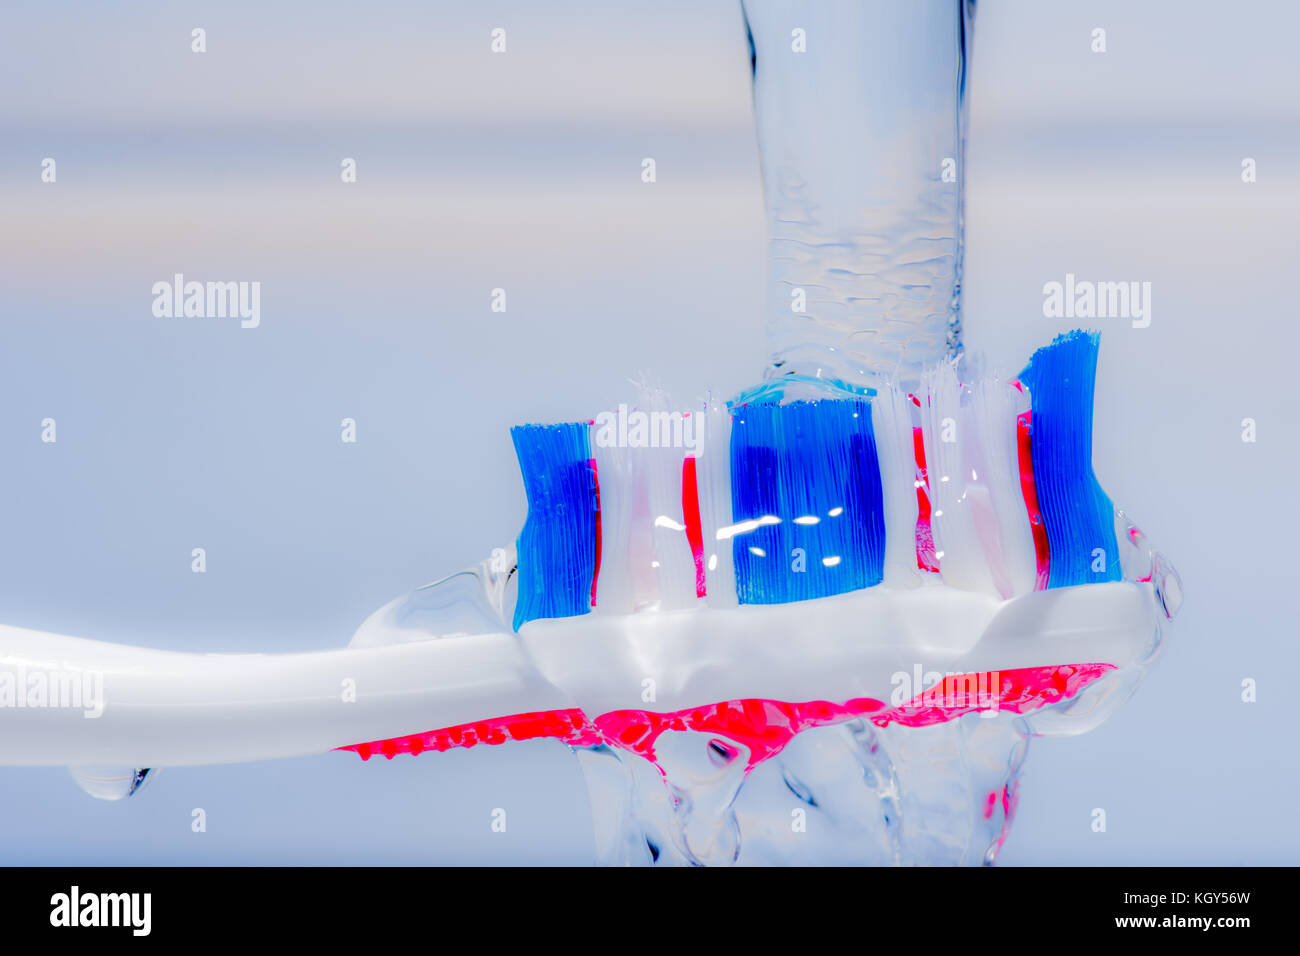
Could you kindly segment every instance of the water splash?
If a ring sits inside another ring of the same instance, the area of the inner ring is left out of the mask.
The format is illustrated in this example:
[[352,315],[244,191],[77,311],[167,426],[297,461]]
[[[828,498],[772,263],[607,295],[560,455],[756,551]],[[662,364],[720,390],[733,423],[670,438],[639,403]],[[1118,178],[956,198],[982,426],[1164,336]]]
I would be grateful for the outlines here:
[[[1080,734],[1104,722],[1129,697],[1162,650],[1165,628],[1182,605],[1182,583],[1176,571],[1123,512],[1114,513],[1125,580],[1150,584],[1162,615],[1137,662],[1120,670],[1105,664],[1074,664],[950,678],[894,706],[868,697],[837,703],[742,700],[668,713],[634,709],[590,716],[578,709],[522,714],[347,747],[366,759],[551,737],[573,749],[583,770],[592,809],[598,863],[609,864],[680,865],[761,864],[986,865],[994,863],[1015,817],[1020,773],[1031,736]],[[416,591],[376,612],[353,640],[367,644],[446,637],[449,629],[500,630],[511,613],[508,594],[513,567],[502,555]],[[996,688],[996,711],[991,699],[969,694],[969,688]]]

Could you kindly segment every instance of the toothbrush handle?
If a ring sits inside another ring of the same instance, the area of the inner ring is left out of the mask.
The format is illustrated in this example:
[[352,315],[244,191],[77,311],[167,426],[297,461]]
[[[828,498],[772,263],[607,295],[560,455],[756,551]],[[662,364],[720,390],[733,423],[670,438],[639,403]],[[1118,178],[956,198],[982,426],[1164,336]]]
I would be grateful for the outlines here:
[[248,761],[318,753],[361,742],[390,738],[512,713],[560,709],[570,704],[562,694],[538,676],[512,633],[482,634],[384,646],[289,654],[192,654],[111,644],[0,625],[0,765],[111,766],[152,767]]

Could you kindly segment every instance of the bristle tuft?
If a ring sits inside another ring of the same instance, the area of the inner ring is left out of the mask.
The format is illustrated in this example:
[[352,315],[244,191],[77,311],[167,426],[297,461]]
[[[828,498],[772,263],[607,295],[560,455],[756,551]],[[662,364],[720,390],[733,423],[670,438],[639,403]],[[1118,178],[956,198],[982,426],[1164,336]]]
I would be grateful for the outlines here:
[[665,392],[657,387],[644,386],[641,391],[639,409],[648,415],[651,444],[641,449],[638,466],[647,473],[654,551],[653,569],[657,572],[660,610],[690,608],[696,601],[696,579],[694,559],[687,535],[682,489],[685,449],[694,425],[689,415],[673,410]]
[[916,529],[918,515],[912,405],[906,393],[898,388],[883,384],[871,401],[873,429],[880,467],[885,527],[884,583],[891,587],[913,587],[921,584],[917,562]]
[[702,543],[706,580],[706,598],[709,607],[729,607],[738,604],[732,542],[725,532],[733,523],[731,484],[731,450],[732,416],[725,403],[713,402],[703,412],[703,426],[697,451],[697,482],[701,519]]
[[734,522],[733,553],[740,604],[772,604],[829,596],[879,584],[883,577],[885,534],[881,482],[869,404],[857,400],[746,405],[733,411],[731,449],[732,505]]
[[1036,351],[1019,379],[1028,387],[1031,398],[1031,444],[1035,486],[1050,549],[1049,588],[1120,580],[1122,573],[1116,538],[1113,504],[1099,485],[1092,468],[1092,422],[1099,335],[1076,330],[1057,337],[1051,345]]
[[513,622],[514,629],[533,619],[575,616],[590,611],[596,552],[597,508],[588,423],[554,425],[522,425],[511,429],[528,501],[528,515],[517,543],[519,575],[518,595]]
[[924,373],[918,394],[931,506],[931,523],[936,555],[944,584],[963,590],[997,592],[979,530],[978,497],[967,494],[970,469],[968,457],[975,438],[973,429],[967,428],[955,362],[945,361]]
[[988,378],[975,385],[970,413],[978,449],[972,466],[979,478],[970,484],[986,495],[996,524],[995,533],[988,535],[987,548],[990,565],[1002,596],[1008,598],[1034,591],[1036,576],[1036,555],[1032,531],[1022,493],[1019,469],[1017,425],[1018,416],[1030,409],[1028,394],[998,378]]

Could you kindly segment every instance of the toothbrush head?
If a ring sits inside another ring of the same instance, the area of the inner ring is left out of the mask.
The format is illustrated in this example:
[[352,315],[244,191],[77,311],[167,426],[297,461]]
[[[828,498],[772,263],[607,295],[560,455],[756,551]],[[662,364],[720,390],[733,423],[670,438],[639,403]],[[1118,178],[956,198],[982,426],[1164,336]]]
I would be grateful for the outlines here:
[[1037,351],[1019,378],[959,382],[956,361],[941,361],[908,392],[880,382],[872,394],[789,400],[779,392],[747,392],[745,400],[674,411],[656,389],[587,422],[521,426],[512,431],[530,506],[517,546],[517,597],[510,620],[532,667],[573,705],[554,712],[482,715],[488,721],[352,746],[364,755],[438,749],[461,741],[496,742],[539,734],[585,745],[597,740],[621,747],[631,739],[622,721],[698,723],[702,707],[778,714],[783,727],[802,726],[803,713],[830,724],[865,716],[877,725],[926,726],[975,712],[1024,714],[1075,698],[1096,681],[1149,660],[1162,606],[1148,575],[1124,580],[1116,513],[1091,470],[1092,402],[1099,337],[1076,331]]

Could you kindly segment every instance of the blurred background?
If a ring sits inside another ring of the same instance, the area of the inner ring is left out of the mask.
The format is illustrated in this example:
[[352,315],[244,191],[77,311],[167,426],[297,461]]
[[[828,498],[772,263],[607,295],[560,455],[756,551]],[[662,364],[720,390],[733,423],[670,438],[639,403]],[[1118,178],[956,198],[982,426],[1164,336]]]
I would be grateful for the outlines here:
[[[648,372],[681,401],[754,384],[766,356],[761,315],[766,252],[745,35],[738,0],[480,2],[9,3],[0,18],[0,621],[89,638],[185,650],[281,652],[341,646],[374,608],[514,540],[526,511],[507,428],[522,421],[570,420],[634,397],[628,380]],[[1300,208],[1300,8],[1286,2],[980,0],[972,59],[965,315],[968,346],[1009,371],[1073,322],[1042,317],[1043,283],[1078,277],[1152,282],[1151,327],[1103,319],[1094,465],[1105,488],[1182,571],[1187,598],[1160,665],[1114,720],[1082,738],[1032,741],[1017,815],[1002,864],[1300,863],[1295,797],[1300,769],[1285,692],[1299,659],[1292,595],[1299,522],[1284,488],[1300,464],[1294,369],[1295,221]],[[167,769],[138,796],[115,806],[87,798],[63,769],[0,769],[0,862],[14,864],[329,863],[588,863],[593,851],[586,792],[573,756],[552,740],[363,763],[350,753],[240,766]],[[153,318],[151,285],[180,272],[193,279],[261,281],[261,321]],[[509,808],[508,834],[486,826],[492,807]],[[207,574],[190,573],[192,548],[207,549]],[[339,441],[341,419],[357,420],[357,444]],[[490,53],[490,30],[506,29],[507,53]],[[57,420],[57,444],[41,443],[42,419]],[[657,183],[641,183],[642,158],[656,159]],[[342,159],[356,159],[357,183],[340,182]],[[208,833],[190,831],[194,807],[206,809]],[[207,53],[190,52],[193,28],[206,30]],[[492,289],[507,290],[507,312],[490,311]],[[40,181],[45,157],[57,160],[57,183]],[[1242,159],[1256,160],[1257,182],[1242,183]],[[1107,52],[1090,51],[1095,27],[1106,29]],[[1089,828],[1096,807],[1107,810],[1107,832]],[[1240,700],[1246,678],[1257,681],[1257,703]],[[1241,441],[1246,417],[1257,421],[1257,442]]]

